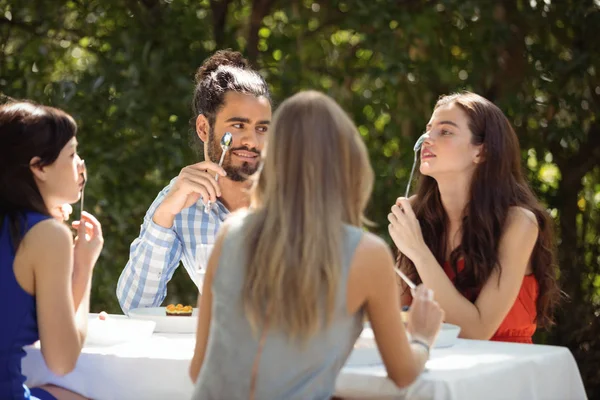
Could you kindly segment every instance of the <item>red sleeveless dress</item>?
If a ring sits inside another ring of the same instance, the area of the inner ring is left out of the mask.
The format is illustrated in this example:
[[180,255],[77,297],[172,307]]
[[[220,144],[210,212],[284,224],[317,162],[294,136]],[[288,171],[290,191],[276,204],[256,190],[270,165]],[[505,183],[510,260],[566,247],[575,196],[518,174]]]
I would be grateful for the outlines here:
[[[532,337],[536,329],[536,318],[537,314],[536,307],[536,303],[539,289],[536,277],[532,274],[524,277],[519,293],[515,302],[496,332],[490,340],[495,341],[526,343],[532,344]],[[455,275],[453,270],[447,261],[443,267],[446,274],[454,284],[455,279]],[[464,260],[458,260],[457,269],[459,273],[464,269]],[[470,296],[464,296],[468,298],[473,298]]]

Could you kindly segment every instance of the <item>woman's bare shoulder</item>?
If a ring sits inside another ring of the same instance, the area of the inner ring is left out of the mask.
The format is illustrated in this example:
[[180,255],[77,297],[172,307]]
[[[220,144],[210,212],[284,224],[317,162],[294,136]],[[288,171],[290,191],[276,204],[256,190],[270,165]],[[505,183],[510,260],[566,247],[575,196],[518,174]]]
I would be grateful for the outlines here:
[[372,272],[377,269],[384,268],[389,268],[390,265],[393,265],[393,258],[391,250],[388,244],[381,238],[373,233],[365,232],[357,248],[355,258],[357,262],[356,266],[362,269],[367,269]]
[[501,242],[502,242],[501,248],[505,248],[506,252],[511,253],[525,247],[529,247],[533,248],[535,241],[539,234],[539,229],[538,222],[535,215],[532,211],[522,207],[510,207],[506,220]]
[[388,245],[382,238],[375,234],[370,232],[364,232],[358,247],[363,249],[363,251],[382,251],[385,249],[389,249]]
[[61,251],[73,245],[73,236],[69,229],[65,224],[54,219],[51,218],[38,223],[29,230],[23,239],[23,245],[27,250],[44,251],[48,251],[52,252],[57,251]]
[[519,206],[513,206],[509,208],[507,219],[507,227],[509,230],[511,226],[515,226],[521,228],[527,228],[531,229],[535,227],[536,231],[538,227],[538,222],[536,216],[533,211],[523,207]]

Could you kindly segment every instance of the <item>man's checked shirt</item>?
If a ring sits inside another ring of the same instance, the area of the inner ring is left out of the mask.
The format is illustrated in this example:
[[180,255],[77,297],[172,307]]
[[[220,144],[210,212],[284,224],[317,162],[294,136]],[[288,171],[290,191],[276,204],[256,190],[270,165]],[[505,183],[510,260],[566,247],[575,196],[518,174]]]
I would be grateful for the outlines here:
[[221,224],[229,213],[221,202],[214,203],[209,213],[205,213],[202,199],[177,215],[171,228],[163,228],[152,221],[154,213],[174,183],[174,178],[158,195],[146,213],[139,237],[132,242],[130,249],[130,258],[119,279],[117,287],[117,296],[122,309],[127,314],[131,309],[146,307],[159,307],[166,297],[167,285],[181,261],[192,280],[201,290],[200,270],[205,268]]

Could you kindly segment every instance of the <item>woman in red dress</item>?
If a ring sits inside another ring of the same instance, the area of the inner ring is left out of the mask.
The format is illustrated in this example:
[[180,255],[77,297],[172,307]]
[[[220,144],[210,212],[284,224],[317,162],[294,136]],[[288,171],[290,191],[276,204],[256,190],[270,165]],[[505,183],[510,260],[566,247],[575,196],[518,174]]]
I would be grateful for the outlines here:
[[[556,274],[552,221],[527,184],[521,168],[521,154],[517,136],[501,110],[485,98],[469,92],[439,98],[427,127],[427,137],[421,149],[420,176],[417,194],[410,199],[399,198],[388,216],[390,234],[399,251],[397,265],[417,282],[421,282],[434,291],[436,299],[445,311],[446,321],[460,326],[463,338],[531,343],[537,326],[547,327],[552,324],[552,314],[559,297]],[[402,304],[411,304],[410,290],[403,290]]]

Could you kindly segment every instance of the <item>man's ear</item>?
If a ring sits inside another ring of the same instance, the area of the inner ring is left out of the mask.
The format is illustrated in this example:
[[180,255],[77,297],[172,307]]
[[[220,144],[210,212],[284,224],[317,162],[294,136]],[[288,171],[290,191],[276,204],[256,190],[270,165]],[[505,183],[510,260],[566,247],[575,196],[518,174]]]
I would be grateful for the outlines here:
[[36,156],[30,160],[29,167],[32,173],[37,180],[44,181],[46,180],[46,176],[45,167],[39,165],[41,160],[40,157]]
[[202,114],[200,114],[196,119],[196,132],[198,136],[203,143],[207,143],[208,141],[208,136],[210,128],[210,126],[207,118]]

